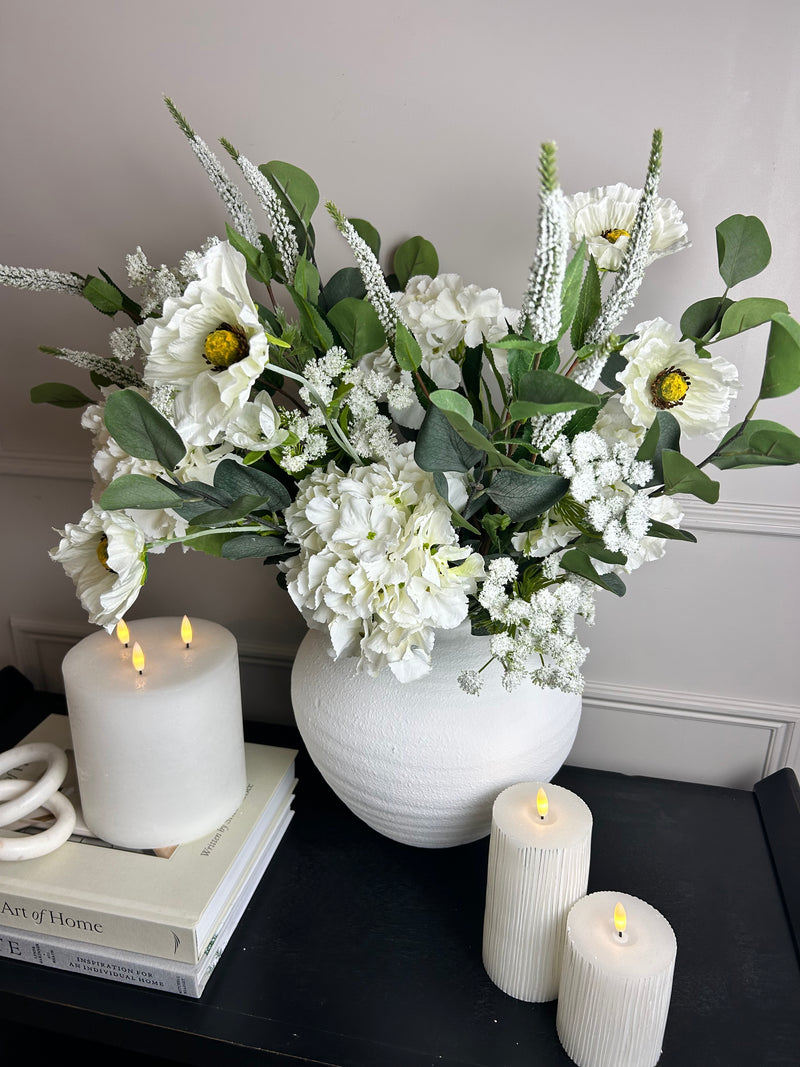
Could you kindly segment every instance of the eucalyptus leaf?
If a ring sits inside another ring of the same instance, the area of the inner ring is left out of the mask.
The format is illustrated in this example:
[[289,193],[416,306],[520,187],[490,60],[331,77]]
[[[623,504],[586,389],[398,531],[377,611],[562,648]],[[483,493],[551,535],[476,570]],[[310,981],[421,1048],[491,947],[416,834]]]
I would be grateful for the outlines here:
[[201,513],[191,523],[191,527],[211,527],[236,522],[257,511],[262,510],[268,505],[263,497],[253,494],[246,494],[234,500],[228,507],[212,509]]
[[773,398],[789,394],[800,387],[800,324],[788,314],[778,313],[773,316],[767,343],[765,366],[759,395],[760,399]]
[[356,267],[344,267],[334,273],[322,289],[321,294],[321,302],[329,309],[346,298],[364,299],[366,291],[360,270]]
[[686,530],[681,530],[651,518],[647,533],[647,536],[652,537],[696,543],[697,539],[692,533]]
[[624,565],[627,561],[627,556],[621,552],[612,551],[606,548],[602,541],[584,536],[576,542],[574,547],[579,548],[593,558],[610,565]]
[[612,391],[619,389],[619,383],[616,376],[623,371],[627,365],[627,360],[620,352],[614,351],[608,357],[604,365],[600,375],[600,382]]
[[777,299],[752,297],[743,299],[730,304],[723,316],[718,336],[719,341],[763,324],[771,320],[776,313],[788,313],[788,307],[785,302]]
[[125,389],[110,393],[105,405],[104,420],[108,431],[123,450],[135,458],[156,460],[167,470],[174,470],[186,454],[186,448],[178,433],[164,417],[158,412],[134,389]]
[[415,461],[420,468],[427,471],[468,471],[478,463],[484,453],[468,443],[461,437],[442,412],[434,405],[427,410],[417,437],[414,455]]
[[222,491],[232,499],[248,494],[253,494],[263,499],[267,508],[273,512],[287,507],[291,501],[288,491],[282,483],[267,473],[255,467],[242,465],[233,460],[225,459],[217,465],[214,476],[214,487]]
[[504,467],[527,472],[526,468],[500,452],[479,428],[473,424],[473,413],[468,399],[450,390],[435,390],[430,393],[430,400],[444,415],[464,441],[487,455],[486,466],[489,471]]
[[569,378],[549,371],[539,369],[530,371],[521,376],[519,386],[518,399],[512,402],[509,408],[510,416],[515,419],[526,419],[536,415],[570,411],[586,408],[598,408],[602,402],[598,394],[584,388]]
[[406,241],[398,247],[394,255],[393,264],[393,269],[401,288],[405,288],[410,278],[420,275],[434,277],[438,274],[439,266],[438,256],[434,247],[431,242],[420,236],[415,236]]
[[767,266],[771,257],[771,243],[765,227],[757,217],[737,214],[729,217],[716,227],[717,250],[720,273],[727,286],[731,287],[746,279],[756,276]]
[[186,544],[194,550],[199,551],[214,557],[221,558],[225,544],[230,538],[230,534],[226,533],[216,533],[210,532],[204,536],[194,538]]
[[709,297],[693,303],[683,314],[680,321],[680,328],[683,336],[700,340],[707,340],[714,336],[718,330],[723,316],[728,308],[732,306],[734,302],[728,297]]
[[599,274],[595,259],[591,256],[588,262],[571,328],[571,342],[573,349],[577,351],[584,343],[585,336],[588,329],[598,316],[601,308],[601,287]]
[[[253,245],[228,224],[226,224],[226,232],[229,243],[244,256],[248,270],[256,279],[261,281],[265,280],[262,273],[262,263],[263,251]],[[271,269],[266,278],[267,282],[272,276]]]
[[680,493],[691,494],[708,503],[715,504],[719,498],[720,484],[709,477],[686,457],[679,452],[665,449],[662,454],[665,492],[669,495]]
[[742,422],[730,429],[718,446],[716,456],[710,461],[719,469],[744,469],[780,465],[789,465],[800,462],[800,439],[787,427],[769,420],[750,420],[742,426]]
[[586,552],[580,549],[574,548],[564,553],[559,562],[563,569],[576,574],[611,592],[620,597],[625,594],[625,585],[619,576],[613,572],[601,575],[595,568]]
[[517,470],[499,470],[494,476],[487,489],[487,495],[495,503],[515,522],[527,522],[545,512],[567,493],[569,486],[569,480],[560,476],[547,473],[537,474],[535,469],[525,473]]
[[257,534],[243,534],[232,537],[225,541],[221,551],[221,557],[229,559],[286,557],[295,553],[297,549],[286,545],[280,538],[269,535],[262,536]]
[[76,408],[83,407],[94,402],[81,391],[72,385],[57,383],[43,383],[32,388],[30,392],[30,398],[33,403],[45,403],[64,408]]
[[380,236],[376,228],[366,220],[358,218],[349,218],[348,220],[355,230],[358,235],[364,240],[377,260],[380,253],[381,241]]
[[679,452],[681,433],[680,426],[676,418],[667,411],[658,411],[653,422],[647,431],[637,453],[636,459],[651,462],[654,472],[650,485],[664,483],[662,460],[662,455],[665,449]]
[[284,193],[306,226],[308,225],[320,199],[318,187],[312,178],[303,170],[291,164],[280,161],[271,161],[259,166],[259,170]]
[[385,343],[386,339],[384,331],[377,314],[372,305],[366,301],[348,297],[333,306],[327,316],[329,322],[338,333],[347,352],[355,361],[369,353],[379,350]]
[[155,509],[172,508],[180,504],[183,498],[171,489],[151,476],[134,474],[126,474],[118,477],[111,482],[102,494],[99,501],[101,507],[109,511],[124,509]]

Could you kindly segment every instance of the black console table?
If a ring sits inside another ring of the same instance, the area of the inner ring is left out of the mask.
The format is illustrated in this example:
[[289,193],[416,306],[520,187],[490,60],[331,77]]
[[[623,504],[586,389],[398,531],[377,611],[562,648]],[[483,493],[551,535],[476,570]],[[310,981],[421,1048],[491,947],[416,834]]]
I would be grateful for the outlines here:
[[[480,959],[488,840],[447,850],[421,850],[387,841],[354,818],[320,780],[293,730],[249,723],[250,740],[300,747],[295,817],[200,1001],[0,959],[0,1016],[5,1049],[16,1032],[27,1036],[24,1058],[38,1064],[30,1039],[33,1031],[64,1054],[73,1040],[79,1042],[85,1062],[133,1062],[118,1056],[149,1056],[176,1063],[225,1065],[305,1064],[356,1067],[570,1067],[555,1030],[556,1004],[530,1005],[505,996],[487,978]],[[800,965],[793,923],[800,921],[800,795],[793,771],[781,771],[760,783],[753,792],[565,767],[554,780],[582,796],[595,816],[589,890],[616,889],[640,896],[664,913],[676,931],[678,951],[673,993],[660,1067],[796,1067],[800,1064]],[[0,750],[11,746],[47,713],[64,710],[61,697],[35,692],[19,673],[7,668],[0,675]]]

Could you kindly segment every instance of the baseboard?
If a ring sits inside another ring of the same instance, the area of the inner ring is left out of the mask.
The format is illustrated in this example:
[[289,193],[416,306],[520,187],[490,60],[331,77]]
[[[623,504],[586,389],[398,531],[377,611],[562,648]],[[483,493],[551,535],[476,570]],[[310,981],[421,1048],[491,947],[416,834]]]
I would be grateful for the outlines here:
[[[581,766],[748,789],[759,779],[787,765],[800,772],[800,707],[763,701],[663,690],[587,680],[580,731],[567,762]],[[295,646],[239,641],[244,714],[248,718],[271,722],[291,722],[290,676]],[[18,668],[37,688],[62,692],[61,662],[66,651],[92,629],[88,626],[13,618],[10,622]]]

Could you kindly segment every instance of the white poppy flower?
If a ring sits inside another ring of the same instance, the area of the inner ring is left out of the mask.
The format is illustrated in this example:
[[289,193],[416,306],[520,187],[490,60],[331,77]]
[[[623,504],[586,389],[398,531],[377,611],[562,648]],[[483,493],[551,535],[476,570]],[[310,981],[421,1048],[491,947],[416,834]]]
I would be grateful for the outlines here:
[[696,354],[693,343],[687,340],[681,341],[677,329],[663,319],[658,318],[638,324],[633,331],[637,336],[620,350],[629,363],[616,377],[625,389],[621,404],[633,424],[646,428],[650,426],[659,410],[668,410],[677,420],[682,430],[689,436],[706,435],[716,441],[722,437],[729,424],[729,408],[738,391],[738,372],[735,366],[717,355],[702,359]]
[[198,278],[188,285],[182,296],[166,299],[161,319],[148,319],[138,328],[142,346],[147,356],[143,377],[149,386],[163,385],[174,389],[175,426],[187,444],[199,445],[216,443],[230,421],[249,399],[254,383],[269,361],[269,344],[246,284],[245,258],[226,241],[212,246],[197,262]]
[[110,632],[118,620],[123,617],[137,598],[147,574],[146,554],[148,549],[143,532],[133,520],[121,512],[108,513],[95,505],[82,516],[79,524],[66,524],[58,547],[50,551],[51,558],[60,563],[75,584],[78,597],[91,622],[104,627]]
[[[593,255],[600,269],[614,271],[619,269],[630,236],[642,190],[632,188],[622,183],[610,186],[603,186],[565,198],[572,247],[577,247],[582,239],[586,239],[587,255]],[[657,198],[648,258],[648,263],[686,247],[689,243],[687,236],[688,227],[683,220],[683,214],[672,199]]]

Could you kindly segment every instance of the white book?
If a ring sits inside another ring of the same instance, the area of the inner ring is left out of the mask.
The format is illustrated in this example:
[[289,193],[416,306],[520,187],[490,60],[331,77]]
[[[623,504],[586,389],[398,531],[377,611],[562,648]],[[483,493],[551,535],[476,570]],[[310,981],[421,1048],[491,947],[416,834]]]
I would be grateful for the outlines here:
[[0,925],[0,957],[191,997],[199,998],[262,878],[294,814],[289,805],[292,798],[288,798],[265,839],[263,850],[258,853],[244,879],[237,894],[222,918],[219,928],[213,933],[199,962],[191,964],[140,953],[108,948],[50,935],[41,935]]
[[[274,818],[295,786],[295,749],[245,743],[248,790],[241,805],[232,816],[203,839],[156,852],[120,849],[78,832],[57,850],[38,858],[0,864],[0,925],[44,938],[56,937],[195,965],[202,960],[210,940]],[[46,739],[71,752],[68,716],[50,715],[20,743]],[[67,780],[61,790],[69,796],[81,818],[76,780]],[[15,777],[32,776],[23,768],[12,771]],[[25,830],[5,828],[0,835],[17,834]]]

